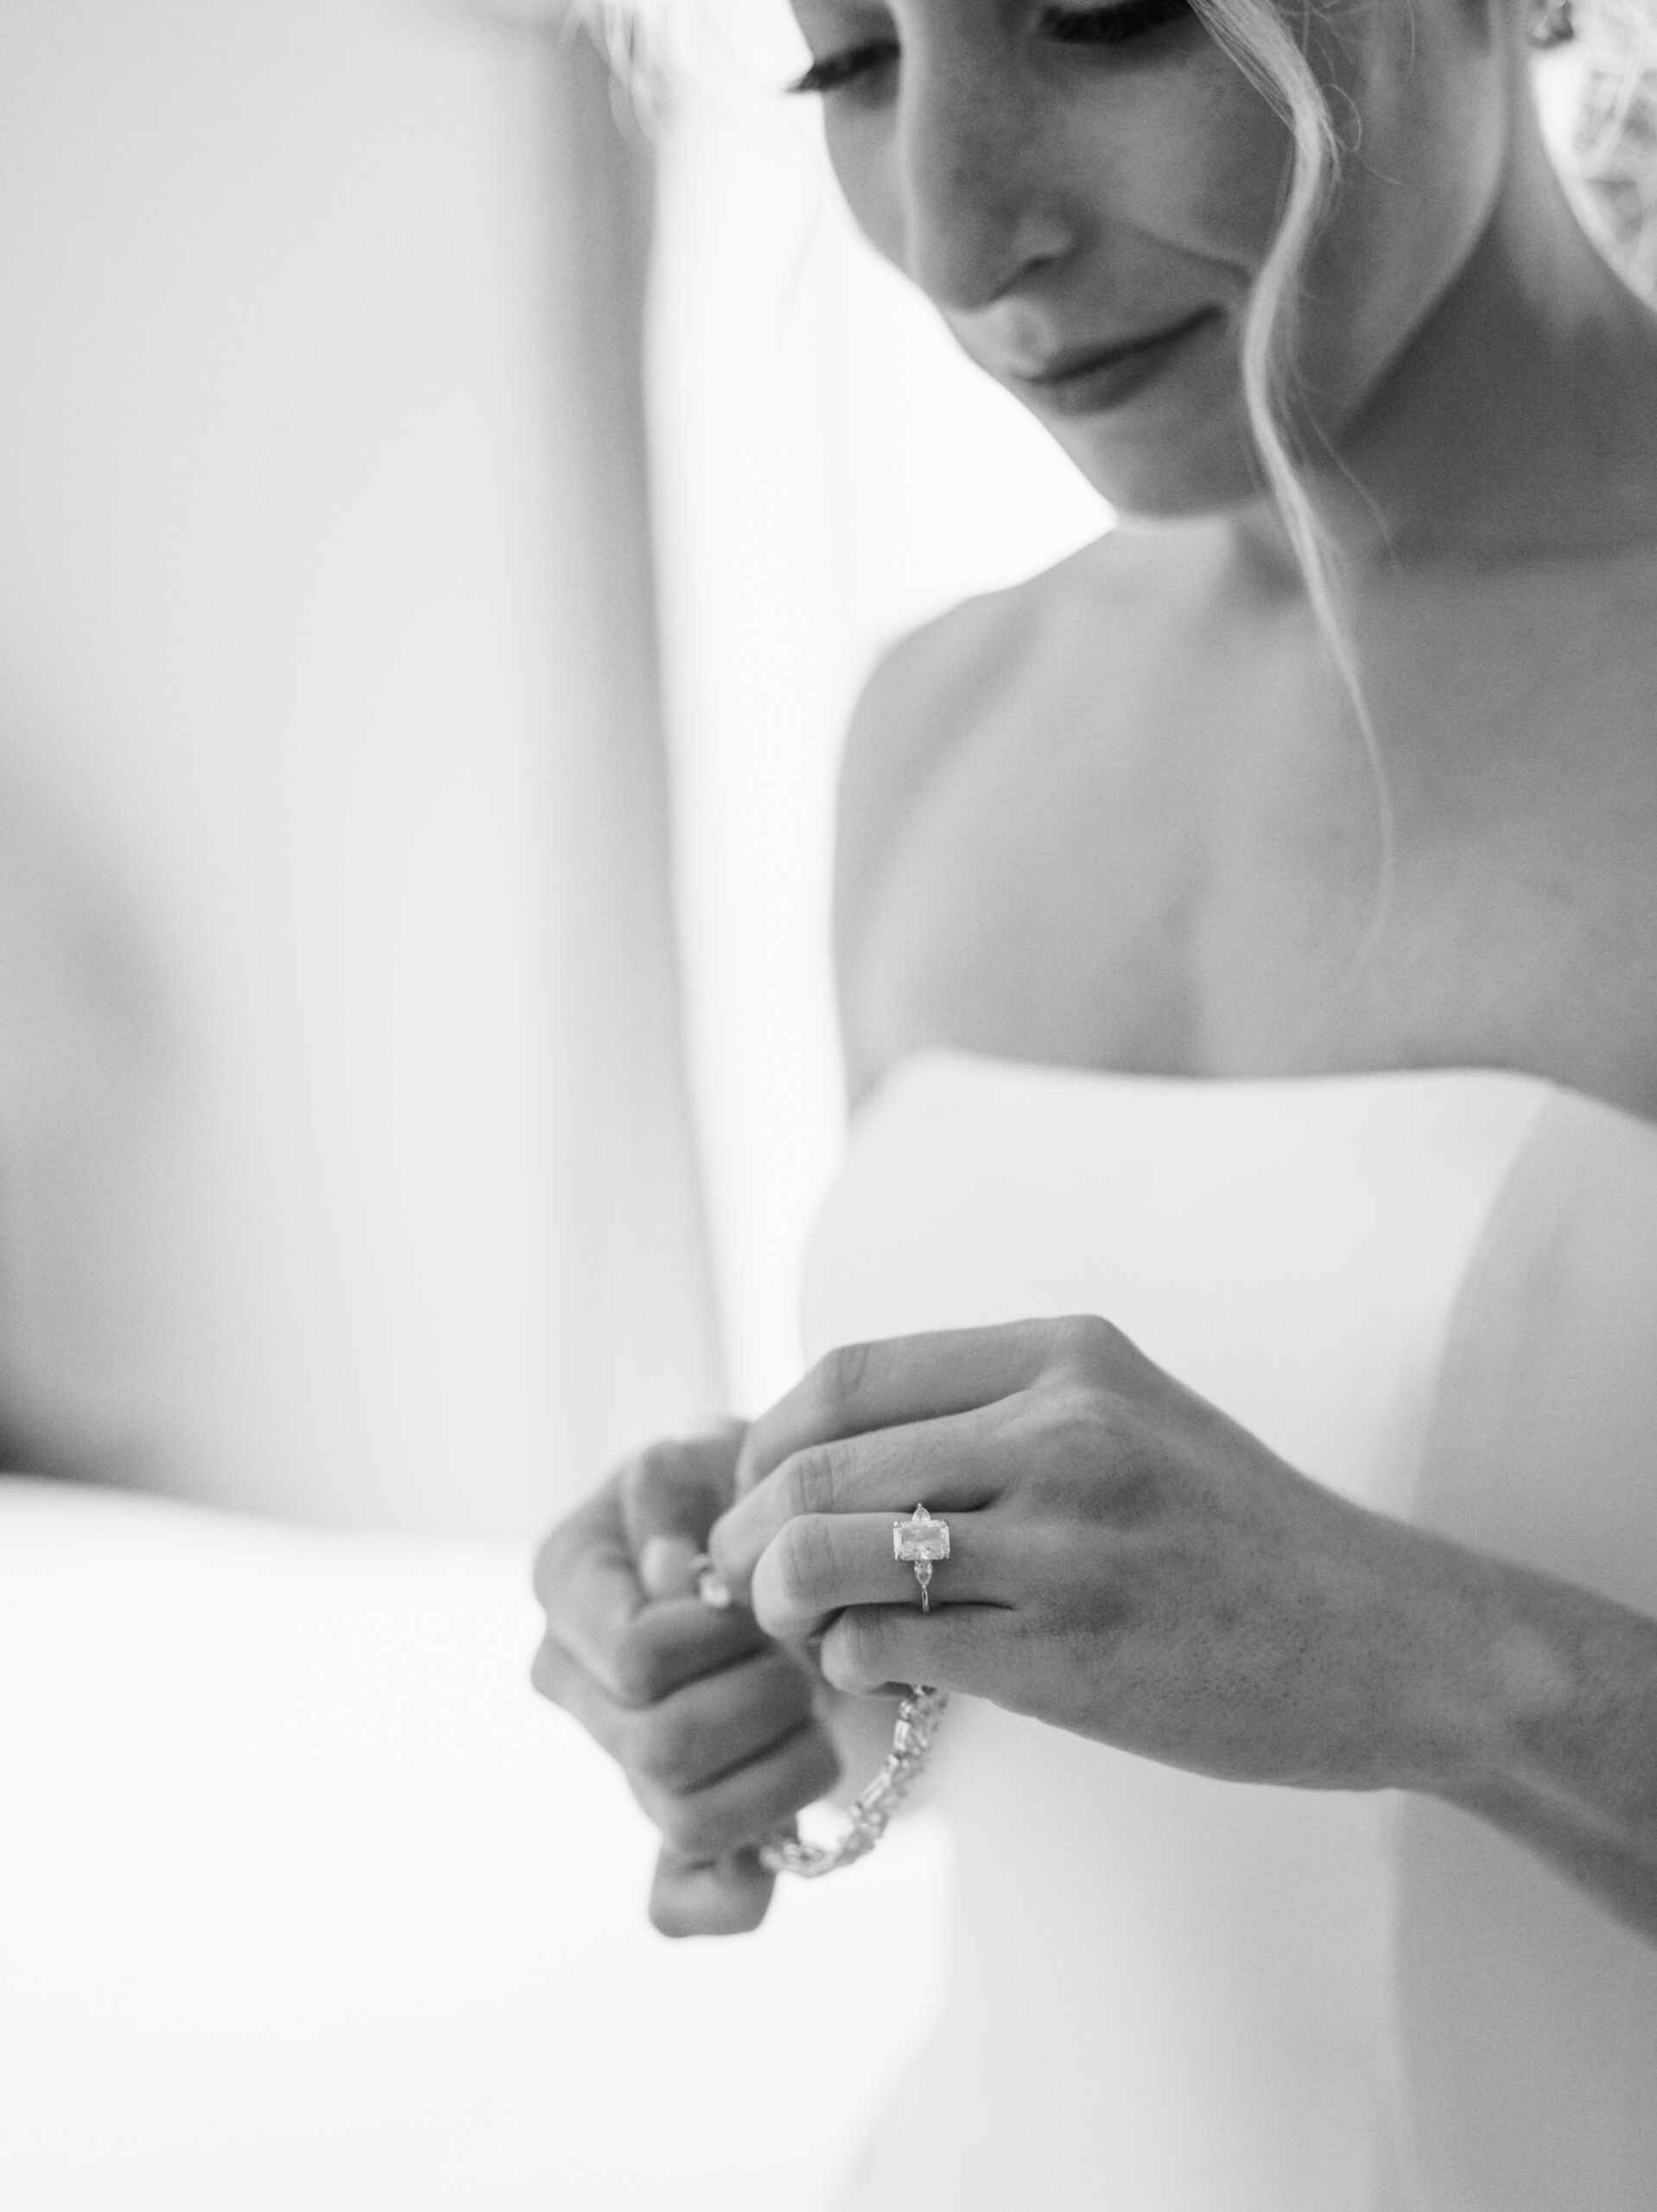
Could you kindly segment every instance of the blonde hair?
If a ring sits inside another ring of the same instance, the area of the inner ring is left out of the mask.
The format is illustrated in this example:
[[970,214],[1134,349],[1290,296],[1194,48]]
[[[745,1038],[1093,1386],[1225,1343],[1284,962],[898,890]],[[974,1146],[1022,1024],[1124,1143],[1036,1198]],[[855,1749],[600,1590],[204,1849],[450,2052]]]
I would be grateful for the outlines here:
[[[1306,56],[1305,40],[1317,10],[1307,0],[1191,0],[1213,36],[1287,125],[1292,139],[1292,162],[1278,226],[1252,291],[1241,335],[1241,375],[1250,434],[1315,613],[1344,677],[1351,678],[1350,650],[1339,641],[1337,569],[1304,486],[1288,429],[1297,311],[1307,259],[1338,181],[1340,147],[1330,103]],[[1568,182],[1588,227],[1635,289],[1657,298],[1657,0],[1575,0],[1584,67]],[[685,0],[555,0],[555,12],[592,29],[648,118],[654,119],[684,30]]]
[[[1386,920],[1395,844],[1393,810],[1380,744],[1366,699],[1337,554],[1309,496],[1292,438],[1296,320],[1305,267],[1339,179],[1340,148],[1330,104],[1307,58],[1305,41],[1312,15],[1307,0],[1297,0],[1298,23],[1273,0],[1192,0],[1213,36],[1276,111],[1292,135],[1292,160],[1278,225],[1246,308],[1241,346],[1241,372],[1248,421],[1259,461],[1300,573],[1311,609],[1362,741],[1377,807],[1380,862],[1371,920],[1346,979],[1360,966]],[[1657,303],[1657,0],[1577,0],[1581,72],[1565,181],[1586,228],[1634,290]]]
[[[1355,716],[1375,797],[1380,855],[1374,906],[1353,969],[1362,963],[1386,918],[1394,842],[1393,809],[1379,741],[1365,696],[1340,559],[1308,489],[1295,433],[1296,327],[1307,264],[1339,181],[1341,148],[1331,105],[1306,54],[1315,10],[1311,0],[1191,0],[1213,37],[1285,123],[1292,152],[1277,225],[1246,308],[1241,335],[1241,377],[1248,429],[1266,486],[1279,518],[1334,673]],[[1575,0],[1582,76],[1565,181],[1584,226],[1634,289],[1657,302],[1657,0]],[[670,15],[682,18],[683,0],[572,0],[576,13],[596,22],[613,58],[634,75],[658,82]]]
[[1310,8],[1299,7],[1299,35],[1273,0],[1193,0],[1216,41],[1279,116],[1290,132],[1292,152],[1278,222],[1245,309],[1240,349],[1241,385],[1250,434],[1262,472],[1301,576],[1311,614],[1356,726],[1375,803],[1379,857],[1369,921],[1338,988],[1345,989],[1384,926],[1390,893],[1395,842],[1394,811],[1380,744],[1363,688],[1337,550],[1321,522],[1304,480],[1292,435],[1297,321],[1305,267],[1339,178],[1340,148],[1330,102],[1311,65],[1303,41],[1311,20]]
[[1287,429],[1299,297],[1305,267],[1338,179],[1339,149],[1330,106],[1301,44],[1272,0],[1194,0],[1197,10],[1218,42],[1282,118],[1292,135],[1292,161],[1277,227],[1249,297],[1241,331],[1241,361],[1245,403],[1252,439],[1321,626],[1336,627],[1336,576],[1332,554],[1301,480]]

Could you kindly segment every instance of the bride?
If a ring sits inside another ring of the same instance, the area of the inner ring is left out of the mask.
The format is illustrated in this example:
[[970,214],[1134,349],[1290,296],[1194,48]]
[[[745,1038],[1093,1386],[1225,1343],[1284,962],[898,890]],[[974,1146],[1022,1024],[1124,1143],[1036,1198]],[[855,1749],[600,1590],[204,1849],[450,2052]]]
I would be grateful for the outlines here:
[[[651,1915],[671,1935],[752,1929],[771,1894],[760,1840],[879,1755],[893,1685],[953,1691],[932,1783],[957,1830],[955,1959],[946,2019],[867,2150],[856,2206],[1101,2204],[1128,2212],[1496,2212],[1648,2205],[1657,2161],[1657,319],[1585,230],[1543,146],[1528,49],[1571,36],[1571,0],[1326,0],[1304,11],[1265,0],[795,0],[837,175],[860,225],[1125,516],[1110,536],[1022,588],[959,608],[889,656],[858,709],[842,783],[836,941],[854,1130],[808,1268],[809,1375],[751,1427],[657,1446],[552,1534],[537,1572],[549,1624],[536,1681],[618,1758],[664,1838]],[[1657,104],[1626,22],[1626,81],[1600,99],[1628,257],[1645,251],[1628,207]],[[925,1590],[892,1534],[922,1501],[951,1531]],[[741,1604],[698,1604],[691,1555],[706,1548]]]

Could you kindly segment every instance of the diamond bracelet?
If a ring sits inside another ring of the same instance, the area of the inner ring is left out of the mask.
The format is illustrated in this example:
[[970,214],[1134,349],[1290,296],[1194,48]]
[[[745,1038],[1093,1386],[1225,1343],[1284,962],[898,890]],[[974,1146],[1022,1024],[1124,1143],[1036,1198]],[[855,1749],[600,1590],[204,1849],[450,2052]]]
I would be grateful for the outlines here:
[[[815,1879],[855,1862],[873,1850],[922,1772],[949,1698],[947,1691],[917,1684],[901,1699],[895,1723],[892,1747],[878,1773],[850,1805],[845,1830],[831,1845],[822,1845],[801,1838],[793,1821],[772,1832],[759,1849],[761,1863],[769,1872]],[[701,1601],[714,1610],[725,1610],[732,1604],[732,1595],[705,1553],[692,1561],[691,1570]]]
[[853,1802],[843,1833],[831,1844],[822,1845],[799,1838],[794,1823],[773,1832],[759,1849],[760,1862],[769,1872],[816,1879],[853,1863],[873,1850],[922,1771],[949,1699],[949,1692],[917,1684],[903,1697],[895,1722],[892,1745],[877,1775]]

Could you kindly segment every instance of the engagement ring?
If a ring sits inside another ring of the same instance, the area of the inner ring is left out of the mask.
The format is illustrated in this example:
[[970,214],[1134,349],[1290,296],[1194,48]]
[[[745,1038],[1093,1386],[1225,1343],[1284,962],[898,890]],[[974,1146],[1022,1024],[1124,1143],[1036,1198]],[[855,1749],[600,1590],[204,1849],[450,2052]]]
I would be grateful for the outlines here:
[[898,1560],[912,1565],[920,1592],[923,1611],[930,1611],[930,1587],[935,1563],[950,1556],[950,1531],[947,1521],[933,1517],[922,1503],[909,1517],[895,1519],[892,1527],[893,1554]]

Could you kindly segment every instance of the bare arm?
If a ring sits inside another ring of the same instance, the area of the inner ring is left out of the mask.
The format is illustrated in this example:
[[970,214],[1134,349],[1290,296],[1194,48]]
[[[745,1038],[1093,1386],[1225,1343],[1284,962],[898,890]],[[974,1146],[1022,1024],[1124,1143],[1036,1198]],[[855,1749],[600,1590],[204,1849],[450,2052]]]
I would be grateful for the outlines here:
[[1538,1853],[1627,1924],[1657,1942],[1657,1621],[1576,1586],[1451,1546],[1441,1547],[1445,1573],[1429,1577],[1418,1646],[1422,1665],[1415,1688],[1436,1746],[1422,1774],[1400,1777],[1482,1817]]

